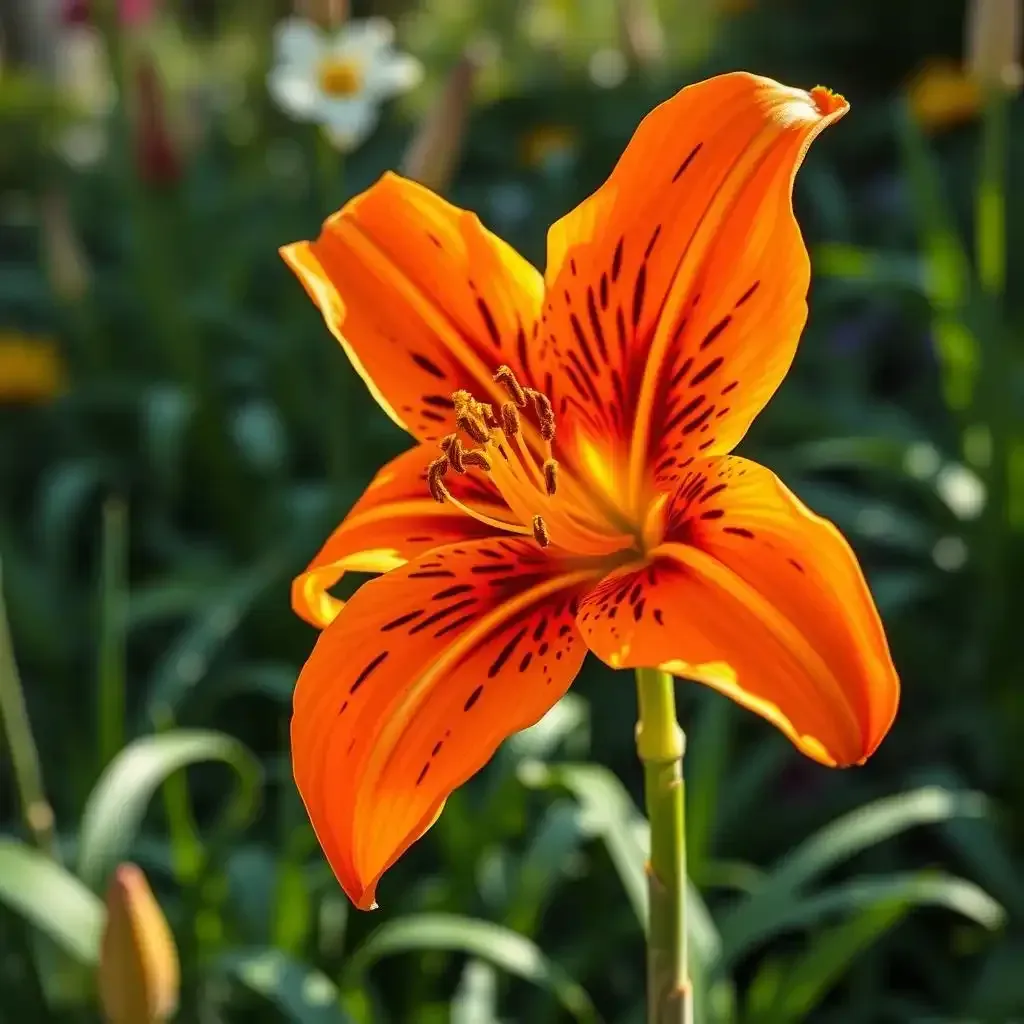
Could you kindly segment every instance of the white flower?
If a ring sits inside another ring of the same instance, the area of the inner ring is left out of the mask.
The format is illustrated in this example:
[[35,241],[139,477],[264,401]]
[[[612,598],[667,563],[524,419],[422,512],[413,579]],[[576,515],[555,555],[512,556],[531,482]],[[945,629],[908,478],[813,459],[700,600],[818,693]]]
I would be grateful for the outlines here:
[[385,100],[417,85],[422,76],[422,67],[414,57],[393,50],[394,31],[391,23],[379,18],[348,22],[334,34],[325,33],[312,23],[298,18],[288,18],[275,28],[275,63],[268,75],[268,89],[277,105],[295,119],[321,124],[338,147],[349,149],[356,147],[367,137],[377,123],[379,106]]

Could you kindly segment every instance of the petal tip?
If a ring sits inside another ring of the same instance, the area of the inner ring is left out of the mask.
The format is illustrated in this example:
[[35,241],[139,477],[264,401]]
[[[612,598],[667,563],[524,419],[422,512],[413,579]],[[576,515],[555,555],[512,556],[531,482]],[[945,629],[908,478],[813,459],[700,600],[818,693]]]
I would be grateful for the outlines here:
[[843,95],[822,85],[818,85],[811,89],[809,94],[818,112],[822,117],[837,118],[845,114],[849,109],[849,104]]

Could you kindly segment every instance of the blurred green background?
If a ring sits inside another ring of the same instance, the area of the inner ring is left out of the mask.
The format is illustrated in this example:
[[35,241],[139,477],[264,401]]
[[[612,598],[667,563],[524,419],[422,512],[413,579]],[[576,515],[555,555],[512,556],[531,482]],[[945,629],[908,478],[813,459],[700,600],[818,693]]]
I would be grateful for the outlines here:
[[[289,611],[289,584],[384,461],[409,443],[375,406],[275,250],[316,232],[323,217],[388,168],[401,168],[446,193],[540,265],[547,226],[601,183],[644,112],[686,83],[739,67],[807,88],[821,82],[847,95],[853,112],[816,144],[798,180],[796,203],[814,266],[810,320],[793,373],[740,450],[775,469],[815,510],[837,521],[864,561],[905,687],[897,725],[867,767],[834,773],[805,760],[767,725],[696,685],[679,685],[687,753],[692,952],[699,1024],[1008,1024],[1024,1020],[1024,672],[1024,105],[1018,100],[1020,4],[1001,0],[381,0],[352,3],[352,18],[383,14],[397,25],[397,47],[423,62],[423,82],[383,106],[380,127],[348,153],[275,106],[267,90],[274,25],[293,11],[287,0],[0,0],[0,565],[0,1022],[99,1021],[95,982],[107,883],[116,864],[132,860],[144,870],[173,930],[181,961],[180,1022],[324,1023],[642,1022],[644,879],[632,681],[593,665],[543,723],[508,742],[488,768],[451,799],[439,823],[384,879],[377,913],[351,912],[315,841],[290,778],[286,735],[292,686],[315,634]],[[306,0],[297,13],[328,22],[344,5]]]

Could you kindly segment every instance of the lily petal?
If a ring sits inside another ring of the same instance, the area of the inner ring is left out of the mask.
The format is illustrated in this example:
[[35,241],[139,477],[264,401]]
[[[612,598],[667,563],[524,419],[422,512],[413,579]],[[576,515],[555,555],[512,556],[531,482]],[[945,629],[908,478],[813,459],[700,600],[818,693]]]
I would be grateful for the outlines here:
[[[292,585],[292,605],[297,614],[318,628],[327,627],[345,603],[328,592],[346,572],[385,573],[427,550],[461,540],[487,537],[497,532],[449,503],[440,504],[429,495],[426,482],[427,466],[438,454],[436,448],[420,444],[392,460],[376,476],[303,573],[296,577]],[[500,520],[508,515],[506,507],[486,475],[451,475],[447,487],[460,501]]]
[[525,351],[539,313],[543,288],[539,273],[505,243],[485,229],[475,215],[456,208],[419,185],[390,172],[327,220],[315,242],[299,242],[282,248],[280,253],[302,282],[373,395],[393,420],[420,440],[434,441],[455,428],[449,397],[455,390],[468,389],[480,400],[502,401],[507,395],[491,378],[498,365],[507,364],[525,381]]
[[291,735],[295,779],[318,838],[343,888],[357,907],[371,909],[380,875],[435,821],[448,795],[480,769],[507,736],[536,722],[562,696],[577,673],[586,651],[574,623],[580,593],[595,581],[593,573],[578,569],[568,572],[531,541],[498,539],[440,547],[362,587],[320,637],[300,676],[295,693]]
[[[717,77],[685,88],[645,117],[605,185],[549,230],[546,304],[541,333],[540,367],[553,375],[556,405],[574,414],[576,430],[604,451],[612,491],[626,492],[638,506],[652,464],[670,482],[679,442],[708,454],[729,451],[781,381],[791,362],[806,316],[808,259],[791,207],[792,179],[813,137],[847,110],[845,101],[821,88],[808,93],[744,72]],[[710,431],[692,437],[707,422]],[[693,424],[707,410],[707,420]]]
[[825,764],[842,766],[862,762],[876,749],[893,721],[899,700],[899,684],[877,612],[854,554],[835,526],[809,511],[769,470],[747,460],[731,458],[703,461],[680,487],[667,512],[666,542],[654,550],[648,567],[610,577],[582,603],[579,624],[590,648],[613,667],[651,665],[708,684],[777,725],[805,754]]

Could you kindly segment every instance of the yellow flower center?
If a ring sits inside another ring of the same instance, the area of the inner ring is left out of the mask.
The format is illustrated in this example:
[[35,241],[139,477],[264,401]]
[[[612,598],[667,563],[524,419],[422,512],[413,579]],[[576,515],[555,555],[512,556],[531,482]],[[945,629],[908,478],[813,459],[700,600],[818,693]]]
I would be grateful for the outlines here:
[[317,76],[320,89],[327,96],[339,98],[352,96],[361,90],[363,83],[363,75],[361,66],[357,61],[346,57],[328,57],[321,61],[317,69]]
[[[593,495],[570,474],[561,472],[551,447],[555,434],[555,417],[549,398],[538,391],[521,386],[508,366],[501,366],[493,378],[507,390],[509,398],[496,412],[493,405],[478,401],[465,390],[452,394],[457,430],[440,441],[442,453],[429,467],[427,482],[432,496],[439,502],[449,501],[472,517],[500,529],[532,537],[544,548],[551,543],[580,555],[608,555],[632,546],[632,539],[593,501]],[[454,497],[443,481],[449,472],[461,475],[472,469],[487,473],[507,504],[513,521],[496,520]]]

